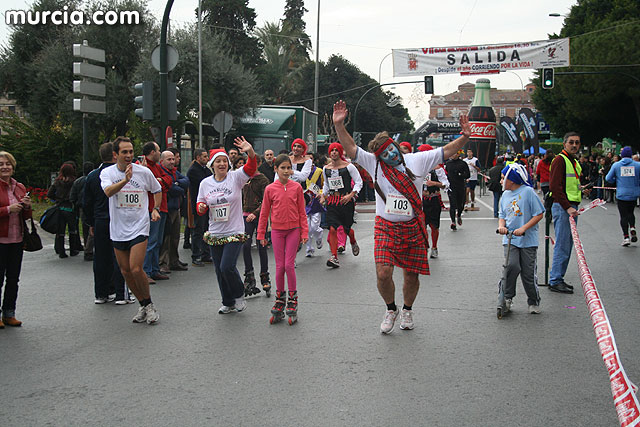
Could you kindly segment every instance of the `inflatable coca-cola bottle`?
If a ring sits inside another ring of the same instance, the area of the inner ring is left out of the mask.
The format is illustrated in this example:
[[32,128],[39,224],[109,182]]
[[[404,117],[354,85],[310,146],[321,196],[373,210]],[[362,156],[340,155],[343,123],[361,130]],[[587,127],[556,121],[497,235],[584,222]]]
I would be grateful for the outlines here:
[[476,81],[474,99],[470,110],[468,116],[471,128],[471,133],[470,140],[465,149],[471,149],[483,168],[491,167],[495,153],[496,135],[496,116],[491,104],[490,95],[490,81],[484,77]]

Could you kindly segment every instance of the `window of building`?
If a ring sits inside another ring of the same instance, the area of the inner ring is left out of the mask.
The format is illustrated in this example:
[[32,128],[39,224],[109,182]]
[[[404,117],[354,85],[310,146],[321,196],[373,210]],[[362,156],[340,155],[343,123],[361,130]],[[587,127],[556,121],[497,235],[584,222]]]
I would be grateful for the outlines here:
[[443,108],[438,108],[437,111],[437,118],[439,118],[439,119],[444,117],[444,115]]
[[506,108],[500,108],[500,117],[504,117],[506,114]]

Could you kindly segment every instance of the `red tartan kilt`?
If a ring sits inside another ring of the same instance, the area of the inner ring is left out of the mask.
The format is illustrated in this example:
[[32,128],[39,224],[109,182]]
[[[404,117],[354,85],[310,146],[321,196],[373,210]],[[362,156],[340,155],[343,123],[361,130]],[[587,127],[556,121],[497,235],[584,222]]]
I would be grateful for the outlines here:
[[411,272],[425,275],[429,275],[428,253],[427,244],[422,233],[418,218],[414,218],[407,222],[390,222],[377,215],[375,219],[374,236],[374,254],[375,262],[380,264],[393,265]]

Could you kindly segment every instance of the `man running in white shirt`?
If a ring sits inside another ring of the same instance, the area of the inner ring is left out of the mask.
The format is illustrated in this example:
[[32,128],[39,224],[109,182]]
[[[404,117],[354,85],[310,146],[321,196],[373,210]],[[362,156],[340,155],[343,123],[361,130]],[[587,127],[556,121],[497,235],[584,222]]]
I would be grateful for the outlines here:
[[[150,169],[132,162],[134,158],[133,143],[127,137],[117,137],[112,148],[117,155],[116,164],[106,168],[100,174],[101,186],[109,199],[110,233],[117,260],[127,284],[140,303],[140,307],[132,322],[153,324],[159,320],[159,315],[151,300],[148,281],[143,268],[150,226],[150,221],[158,221],[160,217],[159,208],[162,197],[162,188]],[[150,219],[148,213],[148,207],[150,195],[154,196],[155,206]]]

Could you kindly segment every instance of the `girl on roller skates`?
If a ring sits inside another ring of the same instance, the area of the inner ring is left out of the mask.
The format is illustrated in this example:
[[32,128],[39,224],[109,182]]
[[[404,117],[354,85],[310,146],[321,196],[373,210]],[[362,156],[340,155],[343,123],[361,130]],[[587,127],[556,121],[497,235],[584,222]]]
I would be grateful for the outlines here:
[[[308,227],[303,190],[300,184],[289,179],[293,173],[291,159],[286,155],[282,154],[277,157],[274,162],[277,178],[274,182],[266,187],[259,216],[258,233],[258,239],[263,246],[268,245],[265,237],[267,226],[267,220],[271,217],[271,238],[276,266],[276,294],[275,303],[271,311],[272,315],[269,323],[276,323],[284,318],[285,309],[291,325],[297,320],[297,293],[295,267],[295,258],[299,244],[308,242]],[[284,284],[285,272],[287,277],[288,291],[288,302]]]

